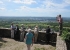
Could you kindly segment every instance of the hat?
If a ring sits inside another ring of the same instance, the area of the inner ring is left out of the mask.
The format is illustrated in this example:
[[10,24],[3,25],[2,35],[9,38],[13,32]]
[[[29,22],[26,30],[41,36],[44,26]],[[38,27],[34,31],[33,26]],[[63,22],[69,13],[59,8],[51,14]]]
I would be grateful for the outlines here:
[[28,29],[28,32],[31,32],[31,29]]
[[24,24],[21,24],[21,26],[24,26]]

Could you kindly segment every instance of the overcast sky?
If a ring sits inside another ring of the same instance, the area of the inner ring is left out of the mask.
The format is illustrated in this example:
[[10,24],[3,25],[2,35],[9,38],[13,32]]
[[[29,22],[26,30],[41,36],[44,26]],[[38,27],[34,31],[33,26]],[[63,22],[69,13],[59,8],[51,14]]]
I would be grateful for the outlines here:
[[0,16],[46,16],[55,17],[59,14],[60,14],[64,17],[70,17],[70,0],[0,0]]

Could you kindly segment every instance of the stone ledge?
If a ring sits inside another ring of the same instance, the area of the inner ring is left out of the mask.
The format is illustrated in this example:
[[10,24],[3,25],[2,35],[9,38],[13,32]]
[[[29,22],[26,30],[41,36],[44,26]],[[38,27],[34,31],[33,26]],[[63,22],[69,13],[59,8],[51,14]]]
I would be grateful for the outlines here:
[[[11,29],[9,28],[0,28],[0,37],[9,37],[10,39],[11,35]],[[38,38],[39,41],[43,40],[41,41],[46,41],[46,31],[39,31]],[[52,37],[53,42],[56,42],[57,36],[56,32],[55,34],[54,32],[51,37]],[[26,29],[25,32],[24,37],[27,31]],[[30,30],[32,31],[33,34],[34,32],[34,30]]]
[[66,44],[64,40],[62,40],[60,36],[57,36],[56,48],[56,50],[67,50]]

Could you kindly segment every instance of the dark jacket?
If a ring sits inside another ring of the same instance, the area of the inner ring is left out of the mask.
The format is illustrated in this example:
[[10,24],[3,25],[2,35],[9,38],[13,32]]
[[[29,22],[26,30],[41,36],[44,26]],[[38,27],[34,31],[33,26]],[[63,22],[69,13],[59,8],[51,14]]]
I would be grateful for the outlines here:
[[47,28],[46,30],[46,34],[50,33],[51,29],[50,31],[50,28]]

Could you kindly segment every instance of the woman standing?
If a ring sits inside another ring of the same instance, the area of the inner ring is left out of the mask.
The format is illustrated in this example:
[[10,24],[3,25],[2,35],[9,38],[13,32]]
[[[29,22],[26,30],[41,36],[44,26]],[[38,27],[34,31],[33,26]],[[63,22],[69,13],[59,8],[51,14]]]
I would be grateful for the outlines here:
[[14,34],[15,28],[12,22],[11,27],[11,38],[14,38]]
[[26,40],[27,50],[31,50],[31,43],[33,45],[34,40],[33,35],[31,32],[31,29],[28,29],[28,34],[27,32],[25,38]]
[[24,41],[24,35],[25,31],[23,23],[21,26],[21,30],[19,31],[21,31],[20,36],[20,41]]
[[37,25],[34,30],[34,36],[35,42],[37,42],[38,36],[38,30],[39,32],[38,27]]

